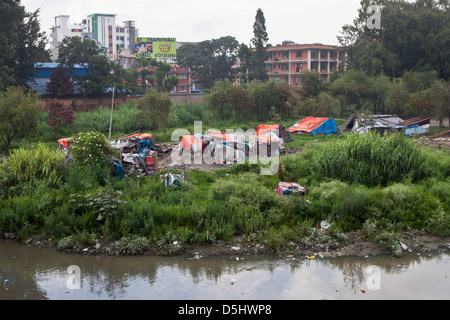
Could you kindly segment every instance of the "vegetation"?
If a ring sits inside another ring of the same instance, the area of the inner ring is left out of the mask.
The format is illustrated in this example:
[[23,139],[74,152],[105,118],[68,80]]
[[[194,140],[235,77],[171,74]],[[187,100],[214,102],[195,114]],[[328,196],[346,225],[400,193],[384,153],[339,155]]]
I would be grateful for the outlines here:
[[[21,150],[12,154],[9,162],[3,162],[0,168],[0,178],[9,186],[0,193],[0,230],[17,233],[20,240],[35,234],[55,238],[61,250],[69,249],[78,243],[94,238],[104,237],[108,240],[115,240],[120,251],[129,254],[140,254],[153,244],[161,254],[174,254],[182,252],[182,243],[206,244],[226,240],[238,234],[254,243],[264,244],[274,249],[290,248],[290,242],[312,246],[321,241],[333,243],[345,242],[344,232],[360,230],[366,239],[378,242],[395,254],[399,253],[400,232],[423,229],[433,235],[450,236],[449,214],[450,210],[449,173],[450,154],[446,151],[430,149],[400,135],[382,137],[374,134],[362,135],[347,134],[341,136],[307,139],[295,135],[295,145],[304,140],[304,152],[282,156],[278,174],[271,176],[259,175],[260,165],[241,164],[212,172],[194,170],[186,172],[187,182],[173,188],[164,188],[158,176],[130,177],[121,180],[109,177],[109,172],[98,166],[73,163],[63,170],[63,156],[53,148],[40,144],[38,149]],[[297,197],[278,197],[274,191],[279,181],[295,181],[306,187],[307,193],[303,200]],[[331,169],[317,170],[326,161],[343,167],[343,175],[330,175]],[[332,227],[320,234],[313,228],[330,215]],[[28,163],[41,163],[32,167],[37,173],[27,174],[31,167],[15,165],[26,152]],[[353,163],[358,159],[369,158],[374,152],[377,158],[365,166]],[[389,164],[386,172],[371,176],[374,171],[383,169],[383,165],[377,167],[377,162]],[[419,158],[406,169],[403,159]],[[104,135],[96,135],[94,145],[104,139]],[[345,174],[352,169],[361,170],[362,174]],[[19,177],[33,177],[26,180],[14,179],[13,171]],[[43,168],[47,162],[55,164],[50,168]],[[354,157],[345,157],[350,152]]]
[[47,42],[45,33],[40,30],[39,21],[39,10],[32,12],[26,12],[20,1],[2,1],[0,4],[0,39],[1,47],[0,54],[0,90],[4,90],[10,86],[19,86],[24,85],[35,72],[34,65],[37,62],[45,62],[50,60],[49,51],[45,49]]
[[4,91],[0,91],[0,112],[1,116],[0,121],[0,136],[4,144],[6,153],[9,153],[9,148],[11,143],[14,138],[19,137],[19,138],[36,131],[38,127],[37,114],[42,110],[42,105],[37,94],[33,92],[25,92],[25,89],[21,87],[9,87]]
[[[58,62],[66,67],[74,80],[78,85],[84,95],[94,96],[103,94],[108,87],[112,86],[113,82],[110,72],[112,67],[106,55],[100,54],[98,46],[94,40],[82,39],[79,37],[67,37],[63,39],[58,51]],[[79,69],[78,73],[75,69]]]
[[[186,172],[187,183],[166,189],[157,176],[111,178],[108,160],[114,153],[106,141],[105,135],[109,130],[110,109],[104,108],[80,113],[59,109],[41,110],[39,97],[18,87],[8,87],[29,75],[28,68],[41,52],[41,36],[36,31],[36,14],[25,14],[22,7],[10,1],[1,5],[0,14],[15,14],[16,19],[7,19],[5,30],[14,30],[23,39],[34,33],[39,42],[35,48],[6,42],[0,58],[0,132],[8,158],[0,163],[0,231],[17,233],[19,241],[34,235],[56,239],[59,250],[68,250],[79,243],[93,243],[98,239],[115,240],[120,253],[139,254],[154,244],[161,254],[176,254],[183,250],[181,243],[210,244],[240,236],[252,243],[264,244],[275,250],[292,247],[293,243],[314,247],[318,242],[335,246],[346,241],[346,232],[358,230],[365,239],[376,241],[396,254],[400,254],[399,241],[401,233],[422,229],[435,236],[450,236],[450,151],[425,147],[416,139],[397,134],[382,136],[373,133],[362,135],[346,133],[328,136],[296,136],[285,146],[302,148],[302,152],[283,155],[276,175],[260,175],[261,164],[244,163],[212,172],[194,170]],[[254,51],[230,37],[181,46],[178,55],[180,64],[187,66],[213,90],[202,104],[173,105],[167,95],[158,91],[168,90],[178,79],[163,80],[168,70],[166,64],[158,64],[156,78],[148,80],[155,86],[136,102],[124,104],[113,110],[114,136],[149,130],[158,142],[170,141],[173,129],[182,127],[192,132],[193,121],[202,121],[204,130],[211,128],[221,130],[239,128],[245,131],[262,123],[279,123],[289,127],[302,117],[312,115],[340,118],[341,124],[352,112],[393,113],[401,117],[428,116],[437,118],[441,123],[449,114],[448,51],[445,45],[448,33],[448,5],[443,1],[375,1],[383,7],[383,30],[369,30],[365,26],[369,1],[364,0],[354,26],[344,26],[342,40],[349,44],[349,71],[332,74],[330,83],[322,84],[317,74],[307,72],[302,75],[303,88],[293,88],[285,83],[266,81],[261,62],[268,41],[262,11],[258,10],[254,27]],[[74,37],[63,41],[59,60],[73,73],[76,64],[88,67],[85,74],[73,77],[87,95],[98,95],[113,85],[118,94],[136,92],[137,71],[126,72],[116,63],[108,62],[93,42]],[[298,182],[307,188],[304,198],[276,195],[274,190],[280,181]],[[70,162],[56,146],[56,138],[73,137]],[[240,54],[242,86],[231,85],[235,76],[231,68]],[[319,230],[320,222],[330,219],[331,228]],[[25,18],[29,22],[20,33],[16,28]],[[13,65],[11,58],[19,56],[23,64]],[[140,76],[148,79],[148,71],[141,71]]]

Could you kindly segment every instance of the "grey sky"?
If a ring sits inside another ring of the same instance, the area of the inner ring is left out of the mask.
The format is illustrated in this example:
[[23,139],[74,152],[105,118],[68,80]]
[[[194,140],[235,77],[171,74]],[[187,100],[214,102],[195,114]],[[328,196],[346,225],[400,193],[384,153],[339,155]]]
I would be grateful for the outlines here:
[[40,9],[41,28],[50,35],[50,29],[54,24],[54,17],[63,14],[71,16],[73,22],[79,22],[88,15],[94,13],[117,14],[115,22],[120,23],[127,20],[134,20],[139,31],[139,35],[145,37],[174,37],[179,41],[199,41],[215,39],[225,36],[233,36],[241,43],[249,44],[253,34],[253,26],[257,9],[262,8],[266,21],[266,27],[270,44],[275,45],[280,43],[284,40],[291,40],[298,43],[309,43],[338,44],[336,37],[341,30],[343,25],[352,23],[360,6],[360,0],[285,0],[281,1],[269,0],[228,0],[224,1],[210,0],[149,0],[79,0],[75,1],[47,0],[21,0],[22,4],[28,12]]

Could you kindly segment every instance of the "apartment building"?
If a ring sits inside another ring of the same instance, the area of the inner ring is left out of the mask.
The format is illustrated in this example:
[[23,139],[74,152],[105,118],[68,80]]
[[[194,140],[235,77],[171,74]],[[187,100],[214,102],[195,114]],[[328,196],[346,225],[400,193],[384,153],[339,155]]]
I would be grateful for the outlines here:
[[77,36],[83,39],[90,39],[95,41],[99,45],[99,49],[109,54],[117,54],[117,44],[123,53],[127,54],[134,53],[134,39],[138,35],[138,31],[135,27],[134,21],[126,21],[121,25],[116,24],[116,14],[103,14],[95,13],[88,16],[79,23],[71,23],[69,15],[62,15],[55,17],[55,24],[51,29],[51,57],[53,61],[57,61],[59,46],[64,38]]
[[291,41],[285,41],[280,45],[273,46],[266,49],[270,56],[266,63],[266,69],[270,79],[277,81],[284,81],[295,87],[300,86],[301,82],[300,76],[303,72],[310,71],[320,73],[320,77],[322,81],[327,82],[330,74],[336,70],[340,70],[344,67],[343,60],[343,55],[338,51],[338,46],[318,44],[298,44]]

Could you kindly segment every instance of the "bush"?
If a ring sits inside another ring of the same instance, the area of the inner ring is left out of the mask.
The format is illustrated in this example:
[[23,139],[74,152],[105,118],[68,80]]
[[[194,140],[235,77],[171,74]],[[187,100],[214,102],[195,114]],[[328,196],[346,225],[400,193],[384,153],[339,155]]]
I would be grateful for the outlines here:
[[152,130],[154,130],[165,127],[167,123],[171,105],[171,101],[167,94],[161,94],[158,92],[151,90],[146,93],[143,97],[139,99],[137,107],[140,110],[139,121]]
[[72,155],[74,161],[84,164],[101,164],[107,166],[109,162],[107,158],[118,154],[118,151],[112,148],[107,141],[105,136],[99,132],[88,131],[90,132],[81,132],[77,134],[71,139],[70,152]]
[[442,211],[441,211],[434,213],[427,222],[425,229],[428,232],[433,235],[438,236],[446,236],[444,237],[450,236],[450,214]]
[[132,236],[128,237],[123,237],[119,240],[115,242],[119,251],[124,254],[130,254],[134,255],[137,254],[141,254],[147,250],[149,246],[149,242],[145,237]]

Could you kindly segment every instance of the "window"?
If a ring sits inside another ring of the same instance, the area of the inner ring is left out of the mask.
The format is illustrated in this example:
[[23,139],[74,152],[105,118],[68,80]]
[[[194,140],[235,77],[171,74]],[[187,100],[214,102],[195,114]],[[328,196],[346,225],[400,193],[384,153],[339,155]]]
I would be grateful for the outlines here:
[[283,64],[281,64],[281,70],[287,71],[289,68],[287,67],[289,67],[287,63]]
[[183,85],[179,86],[179,92],[187,92],[187,86],[186,85]]
[[289,52],[283,52],[282,55],[283,60],[284,59],[288,59],[289,57]]
[[317,58],[318,56],[318,50],[316,49],[311,49],[311,58]]
[[297,51],[296,53],[296,57],[298,58],[302,58],[303,52],[304,51],[299,50],[301,51]]

